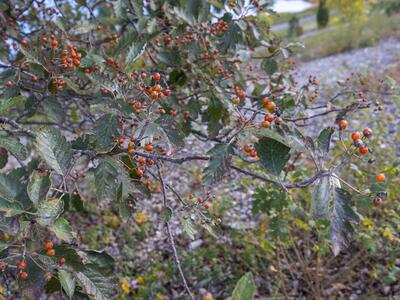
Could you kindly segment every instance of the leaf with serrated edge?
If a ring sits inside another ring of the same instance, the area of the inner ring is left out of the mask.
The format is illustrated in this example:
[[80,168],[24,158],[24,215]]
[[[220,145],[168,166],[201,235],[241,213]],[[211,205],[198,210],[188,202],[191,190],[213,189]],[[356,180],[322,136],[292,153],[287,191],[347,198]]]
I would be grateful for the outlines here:
[[115,298],[115,285],[113,284],[108,276],[105,276],[98,270],[89,266],[82,271],[76,272],[75,276],[79,284],[90,298],[96,300],[109,300]]
[[233,153],[233,148],[232,144],[225,144],[221,143],[214,146],[208,153],[210,157],[209,163],[204,172],[204,182],[207,186],[220,180],[221,180],[229,168],[230,160],[231,156]]
[[290,157],[290,147],[275,140],[267,137],[262,137],[255,146],[255,148],[260,159],[261,164],[272,174],[278,176],[283,169]]
[[31,176],[30,180],[28,184],[27,189],[28,195],[32,202],[37,206],[39,202],[45,199],[51,185],[51,183],[50,179],[48,175],[42,175],[37,173],[39,172],[34,172]]
[[120,185],[120,180],[118,176],[120,172],[118,164],[111,158],[104,158],[99,164],[95,170],[95,178],[96,196],[98,200],[108,203],[116,198],[119,185]]
[[325,176],[320,179],[316,187],[314,188],[312,202],[312,213],[315,219],[327,219],[330,223],[330,236],[332,243],[332,247],[334,255],[338,255],[342,249],[344,249],[348,244],[353,231],[352,222],[358,222],[359,218],[350,205],[351,196],[348,192],[341,188],[340,182],[335,174],[329,176]]
[[70,164],[73,154],[72,149],[70,143],[66,139],[61,133],[59,129],[51,127],[43,128],[37,135],[36,140],[36,147],[39,154],[45,162],[59,174],[61,175],[65,174]]
[[96,139],[96,150],[98,151],[105,152],[111,150],[115,146],[117,139],[119,135],[119,122],[117,117],[110,113],[104,115],[98,119],[96,121],[94,125],[94,132]]
[[58,272],[58,276],[62,287],[64,291],[65,291],[69,298],[73,298],[72,297],[75,291],[75,279],[71,273],[65,270],[59,270]]
[[25,146],[21,143],[20,142],[18,138],[12,137],[2,137],[4,136],[0,137],[0,147],[2,147],[6,149],[19,160],[26,160],[28,156],[28,152]]
[[253,298],[256,287],[253,276],[251,272],[249,272],[244,275],[241,278],[237,283],[233,292],[232,296],[232,300],[252,300]]
[[68,243],[71,243],[74,237],[75,233],[70,225],[67,220],[61,217],[56,220],[53,225],[52,225],[48,228],[60,239]]

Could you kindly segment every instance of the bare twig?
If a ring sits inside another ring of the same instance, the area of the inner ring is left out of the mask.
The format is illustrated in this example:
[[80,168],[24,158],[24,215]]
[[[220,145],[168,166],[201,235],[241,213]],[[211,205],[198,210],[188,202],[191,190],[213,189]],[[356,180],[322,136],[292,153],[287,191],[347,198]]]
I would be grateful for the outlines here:
[[[172,250],[174,255],[174,259],[186,291],[189,296],[192,300],[196,300],[195,299],[191,292],[182,269],[180,260],[177,252],[174,238],[171,230],[169,221],[167,221],[166,224],[169,239]],[[158,174],[162,189],[163,201],[164,208],[168,208],[168,202],[166,194],[166,187],[161,172],[159,162],[156,163]]]

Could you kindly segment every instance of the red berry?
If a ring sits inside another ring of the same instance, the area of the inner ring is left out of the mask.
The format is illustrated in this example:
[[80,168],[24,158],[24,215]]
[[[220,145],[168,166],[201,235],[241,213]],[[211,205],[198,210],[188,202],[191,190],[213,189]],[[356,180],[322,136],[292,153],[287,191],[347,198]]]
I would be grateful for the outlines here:
[[62,257],[58,259],[58,264],[63,265],[65,262],[66,261],[64,257]]
[[356,132],[352,133],[351,137],[353,141],[359,140],[361,137],[360,133],[359,132]]
[[52,249],[54,246],[53,242],[49,241],[48,241],[44,243],[43,247],[45,250]]
[[368,147],[364,146],[361,146],[359,149],[359,153],[362,155],[364,155],[368,153]]
[[18,276],[19,278],[19,279],[23,280],[27,278],[28,277],[28,273],[23,271],[20,271]]
[[27,265],[26,261],[21,261],[17,263],[17,267],[20,269],[24,269],[28,266]]
[[154,81],[155,79],[157,81],[161,79],[161,75],[159,73],[155,73],[155,75],[154,73],[152,77]]

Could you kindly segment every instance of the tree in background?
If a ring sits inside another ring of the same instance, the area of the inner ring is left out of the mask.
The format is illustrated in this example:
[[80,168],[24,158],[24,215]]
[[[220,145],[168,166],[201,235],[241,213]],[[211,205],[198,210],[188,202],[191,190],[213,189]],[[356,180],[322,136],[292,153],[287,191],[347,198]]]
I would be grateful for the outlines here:
[[319,4],[318,10],[317,13],[317,20],[318,28],[324,28],[328,25],[329,21],[329,9],[326,3],[326,0],[321,0]]

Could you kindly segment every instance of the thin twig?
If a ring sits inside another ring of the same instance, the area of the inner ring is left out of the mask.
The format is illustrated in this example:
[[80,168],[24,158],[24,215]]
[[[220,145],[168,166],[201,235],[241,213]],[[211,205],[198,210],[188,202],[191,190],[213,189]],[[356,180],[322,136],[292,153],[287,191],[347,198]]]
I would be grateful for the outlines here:
[[[186,291],[189,296],[192,300],[195,300],[194,296],[193,296],[189,287],[182,269],[180,260],[177,252],[174,238],[171,230],[169,221],[167,221],[166,224],[169,239],[172,250],[174,255],[174,259]],[[168,203],[166,193],[166,188],[161,172],[159,164],[157,161],[156,166],[157,166],[158,174],[162,189],[163,201],[164,208],[168,208]]]

